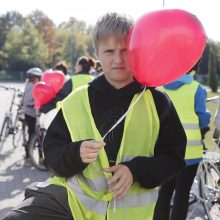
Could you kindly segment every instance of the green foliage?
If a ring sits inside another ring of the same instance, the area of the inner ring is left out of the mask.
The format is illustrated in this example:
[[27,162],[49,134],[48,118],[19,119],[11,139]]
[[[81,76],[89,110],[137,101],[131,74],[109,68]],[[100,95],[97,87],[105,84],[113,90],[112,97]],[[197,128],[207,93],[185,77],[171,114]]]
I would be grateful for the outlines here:
[[209,49],[209,43],[207,43],[207,44],[204,51],[202,56],[200,60],[198,72],[198,74],[200,74],[204,75],[208,73],[208,65]]
[[36,28],[43,38],[44,43],[47,45],[48,55],[45,60],[45,63],[46,65],[51,67],[54,63],[53,56],[54,56],[54,52],[56,48],[55,35],[55,27],[52,20],[46,16],[43,12],[39,10],[36,10],[32,12],[28,17],[34,26]]
[[[78,58],[83,55],[95,56],[91,33],[93,28],[92,26],[88,26],[85,22],[72,17],[67,21],[62,22],[57,28],[51,19],[40,10],[36,10],[26,17],[24,17],[19,12],[13,11],[7,12],[6,14],[0,15],[0,70],[24,70],[33,66],[39,66],[43,68],[52,68],[59,60],[65,60],[69,66],[73,69]],[[209,83],[213,90],[216,90],[217,82],[217,75],[220,76],[220,42],[214,42],[209,39],[205,50],[201,59],[198,75],[209,76]],[[214,55],[209,55],[211,50],[214,50]],[[214,56],[210,62],[212,56]]]
[[218,84],[217,67],[217,60],[215,48],[212,46],[210,46],[209,57],[208,65],[208,69],[209,77],[208,84],[212,91],[213,92],[217,92],[218,88]]
[[19,27],[21,27],[23,18],[21,14],[15,11],[10,11],[12,12],[8,12],[4,15],[0,16],[0,49],[4,44],[7,37],[8,32],[9,32],[12,27],[17,27],[19,30]]
[[6,69],[11,70],[26,70],[29,68],[34,66],[43,67],[45,66],[44,61],[47,55],[47,48],[43,41],[42,37],[33,25],[28,19],[26,19],[23,24],[20,30],[19,31],[15,28],[11,28],[11,29],[8,34],[7,39],[2,50],[5,58],[6,58],[7,62],[7,66],[3,67]]
[[80,21],[72,17],[66,22],[61,23],[57,28],[54,24],[53,21],[40,10],[36,10],[26,17],[24,17],[17,12],[9,12],[0,16],[0,70],[6,70],[25,71],[28,67],[38,66],[42,68],[52,68],[59,60],[65,60],[69,66],[73,69],[78,58],[83,55],[87,55],[94,56],[94,51],[91,34],[92,26],[87,27],[85,21]]
[[57,47],[54,54],[54,60],[56,60],[56,62],[60,60],[66,60],[66,61],[73,71],[77,60],[80,56],[87,55],[94,56],[94,50],[92,46],[91,26],[87,29],[85,22],[76,20],[75,18],[70,18],[68,22],[64,22],[58,26],[60,27],[56,29],[56,41],[58,46]]

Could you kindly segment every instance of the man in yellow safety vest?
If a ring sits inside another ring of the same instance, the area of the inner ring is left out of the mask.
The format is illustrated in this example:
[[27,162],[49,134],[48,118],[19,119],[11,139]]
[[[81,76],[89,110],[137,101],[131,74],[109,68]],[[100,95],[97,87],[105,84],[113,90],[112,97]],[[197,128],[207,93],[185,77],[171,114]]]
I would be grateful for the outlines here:
[[132,20],[126,16],[115,13],[108,13],[99,19],[93,31],[94,44],[97,56],[101,63],[103,72],[90,83],[75,90],[60,103],[60,109],[47,131],[44,142],[45,164],[54,176],[48,182],[36,183],[26,189],[26,198],[19,206],[9,213],[5,219],[25,219],[94,220],[119,220],[123,219],[130,220],[138,219],[143,220],[152,220],[158,193],[158,187],[179,173],[185,166],[184,158],[186,142],[186,136],[176,111],[169,98],[161,92],[152,88],[146,88],[135,80],[127,64],[126,44],[127,36],[133,24]]

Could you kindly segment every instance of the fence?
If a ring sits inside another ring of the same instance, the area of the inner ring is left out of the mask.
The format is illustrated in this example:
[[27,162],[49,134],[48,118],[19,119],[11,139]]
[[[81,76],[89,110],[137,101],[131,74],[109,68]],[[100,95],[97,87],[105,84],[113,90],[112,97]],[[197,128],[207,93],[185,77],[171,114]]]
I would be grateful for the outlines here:
[[[26,77],[26,72],[24,71],[7,71],[3,70],[1,71],[0,72],[0,80],[9,81],[25,81]],[[208,75],[200,74],[196,74],[196,80],[202,84],[205,85],[207,85],[208,81]],[[220,86],[220,81],[219,84]]]
[[9,81],[25,81],[26,77],[26,72],[24,71],[7,71],[3,70],[1,71],[0,72],[0,80]]

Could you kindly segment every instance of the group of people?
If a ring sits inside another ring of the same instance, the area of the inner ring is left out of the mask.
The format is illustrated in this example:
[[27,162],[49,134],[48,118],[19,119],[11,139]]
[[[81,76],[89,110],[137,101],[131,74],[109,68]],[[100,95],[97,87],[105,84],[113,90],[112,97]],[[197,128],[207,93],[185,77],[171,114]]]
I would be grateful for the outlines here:
[[[91,81],[94,77],[94,67],[96,67],[96,61],[92,58],[85,56],[81,56],[77,61],[75,69],[75,74],[71,76],[68,73],[68,69],[67,64],[63,61],[59,62],[55,65],[54,69],[62,72],[65,76],[65,83],[63,87],[53,99],[49,102],[42,106],[39,111],[43,113],[46,113],[55,108],[57,103],[62,100],[74,89]],[[40,82],[43,72],[39,67],[35,67],[27,70],[27,79],[24,92],[23,103],[25,117],[25,121],[28,128],[28,132],[29,140],[32,135],[35,131],[37,113],[35,108],[35,104],[34,97],[32,93],[33,88],[36,83]],[[30,142],[27,142],[24,147],[25,147],[25,159],[29,159],[28,144]]]
[[[126,42],[128,34],[133,24],[133,20],[129,17],[115,13],[107,13],[98,20],[93,30],[93,39],[97,58],[100,61],[103,73],[94,78],[88,76],[89,67],[83,65],[86,59],[78,61],[78,74],[82,77],[73,76],[67,81],[54,100],[41,107],[41,111],[46,112],[55,107],[59,100],[58,112],[48,129],[44,141],[45,165],[53,175],[49,181],[34,183],[25,190],[25,200],[5,216],[4,220],[21,219],[45,220],[62,219],[88,220],[123,219],[129,220],[138,219],[154,220],[185,219],[187,214],[189,193],[199,162],[202,158],[202,137],[209,128],[210,114],[206,108],[206,91],[193,78],[197,65],[178,80],[160,88],[151,88],[142,85],[135,80],[128,66],[126,50]],[[170,200],[175,190],[175,195],[172,213],[170,213]]]

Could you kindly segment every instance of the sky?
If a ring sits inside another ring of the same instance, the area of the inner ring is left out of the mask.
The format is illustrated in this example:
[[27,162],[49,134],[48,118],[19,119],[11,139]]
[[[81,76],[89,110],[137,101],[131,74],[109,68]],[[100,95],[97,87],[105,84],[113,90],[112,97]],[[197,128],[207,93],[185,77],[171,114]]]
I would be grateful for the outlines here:
[[26,16],[36,9],[43,11],[49,18],[53,20],[56,25],[57,25],[64,21],[68,21],[70,17],[75,17],[76,19],[85,21],[88,24],[94,25],[96,21],[99,17],[107,12],[115,12],[124,13],[131,16],[136,20],[141,16],[147,12],[156,10],[177,8],[186,10],[196,15],[202,23],[205,29],[207,36],[213,40],[220,42],[220,0],[108,0],[61,0],[62,1],[54,0],[0,0],[0,15],[4,14],[9,11],[15,10],[19,12],[24,16]]

